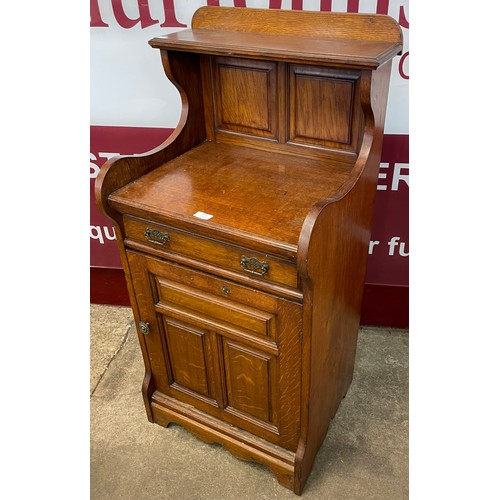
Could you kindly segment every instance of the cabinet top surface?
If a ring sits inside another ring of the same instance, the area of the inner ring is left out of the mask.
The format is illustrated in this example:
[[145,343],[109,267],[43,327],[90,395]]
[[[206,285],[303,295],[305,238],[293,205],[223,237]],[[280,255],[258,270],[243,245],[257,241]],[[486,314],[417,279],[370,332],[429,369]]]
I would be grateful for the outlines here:
[[402,48],[402,30],[394,19],[385,15],[303,11],[206,6],[196,10],[192,20],[192,28],[152,39],[149,43],[156,48],[219,55],[225,55],[296,62],[296,61],[339,66],[375,69],[399,53]]
[[[297,244],[304,220],[314,204],[334,194],[347,179],[352,167],[319,159],[311,159],[278,153],[265,152],[245,147],[206,142],[110,194],[110,203],[125,213],[132,207],[134,213],[146,216],[157,215],[203,225],[224,232],[236,231],[255,236],[257,239],[280,242],[295,248]],[[194,215],[200,212],[213,216],[205,221]]]
[[257,57],[261,59],[279,60],[334,64],[340,66],[374,69],[391,59],[401,50],[401,44],[395,42],[381,40],[327,39],[279,34],[237,32],[203,29],[192,29],[154,38],[150,43],[153,47],[158,48],[209,54],[238,56],[243,57]]

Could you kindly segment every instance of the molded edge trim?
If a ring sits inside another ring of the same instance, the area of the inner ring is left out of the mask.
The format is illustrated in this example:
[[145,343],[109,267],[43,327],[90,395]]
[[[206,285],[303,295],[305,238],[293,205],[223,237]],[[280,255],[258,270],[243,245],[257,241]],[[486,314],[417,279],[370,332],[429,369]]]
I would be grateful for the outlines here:
[[[365,283],[361,313],[361,326],[369,326],[405,329],[409,328],[409,286],[399,285]],[[130,303],[123,269],[98,267],[90,267],[90,303],[95,304],[130,307]]]

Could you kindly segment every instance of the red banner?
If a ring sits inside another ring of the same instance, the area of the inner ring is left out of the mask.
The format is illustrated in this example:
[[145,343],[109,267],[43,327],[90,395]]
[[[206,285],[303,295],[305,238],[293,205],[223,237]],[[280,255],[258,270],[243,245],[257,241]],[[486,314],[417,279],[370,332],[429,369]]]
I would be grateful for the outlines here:
[[112,222],[99,211],[96,205],[94,189],[95,179],[106,160],[116,155],[129,155],[147,152],[160,144],[169,136],[173,129],[155,128],[91,126],[90,131],[90,252],[91,261],[90,265],[96,267],[117,268],[121,269],[122,265],[115,240],[116,238]]
[[385,135],[383,144],[380,171],[374,210],[374,215],[365,282],[373,284],[396,285],[408,286],[409,280],[409,135]]

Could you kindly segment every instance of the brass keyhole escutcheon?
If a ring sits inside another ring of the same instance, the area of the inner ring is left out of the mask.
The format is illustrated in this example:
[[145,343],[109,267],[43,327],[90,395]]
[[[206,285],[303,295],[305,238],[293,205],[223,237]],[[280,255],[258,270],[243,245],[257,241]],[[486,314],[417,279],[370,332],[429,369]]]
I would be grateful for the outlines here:
[[224,285],[221,288],[222,291],[224,295],[229,296],[231,292],[230,288],[228,286]]

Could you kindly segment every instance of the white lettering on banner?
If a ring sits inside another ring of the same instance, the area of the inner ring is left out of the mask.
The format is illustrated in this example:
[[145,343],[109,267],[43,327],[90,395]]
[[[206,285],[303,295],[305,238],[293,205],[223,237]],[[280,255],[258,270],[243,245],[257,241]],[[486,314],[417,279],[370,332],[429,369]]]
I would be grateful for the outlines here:
[[[90,163],[90,179],[95,178],[99,175],[100,168],[96,163],[92,163],[92,161]],[[101,158],[105,158],[107,160],[115,156],[119,156],[119,153],[111,152],[98,152],[98,156]],[[94,161],[97,161],[98,158],[91,152],[90,153],[90,159]]]
[[394,170],[392,183],[391,190],[396,192],[399,188],[400,181],[404,181],[409,188],[409,174],[402,174],[401,171],[403,169],[409,170],[409,165],[406,163],[394,163]]
[[[405,183],[408,188],[409,186],[409,173],[402,173],[402,170],[409,170],[409,163],[394,163],[394,168],[391,170],[392,174],[392,180],[390,183],[391,191],[398,191],[400,186],[401,182]],[[380,172],[378,176],[379,182],[377,186],[377,190],[383,191],[387,191],[387,172]],[[383,162],[379,165],[381,169],[389,169],[389,163]],[[379,181],[386,181],[384,182]]]
[[[90,164],[90,178],[96,178],[100,170],[99,166],[91,161]],[[98,160],[97,159],[97,157],[92,153],[90,153],[90,159],[94,161]]]
[[[383,180],[387,178],[387,173],[385,172],[379,172],[378,176],[379,180]],[[380,169],[386,169],[389,167],[389,163],[383,162],[381,162],[380,165]],[[377,186],[377,190],[387,190],[387,186],[379,183]]]
[[[402,242],[400,236],[394,236],[387,242],[388,250],[388,255],[391,256],[398,255],[402,257],[409,257],[409,251],[405,252],[406,242]],[[374,251],[374,248],[380,244],[380,241],[376,240],[372,240],[369,244],[369,249],[368,251],[369,255],[373,255]]]
[[99,240],[99,244],[104,244],[104,238],[109,241],[116,240],[116,235],[114,227],[110,228],[106,226],[103,227],[90,225],[90,238],[95,240]]
[[373,250],[376,245],[380,244],[380,241],[374,240],[376,241],[370,241],[369,246],[369,250],[368,252],[370,255],[373,254]]
[[401,238],[398,236],[393,236],[389,242],[388,241],[389,251],[389,255],[394,255],[396,247],[399,247],[399,255],[404,256],[408,256],[410,252],[406,253],[405,253],[404,249],[405,247],[405,243],[400,241]]

